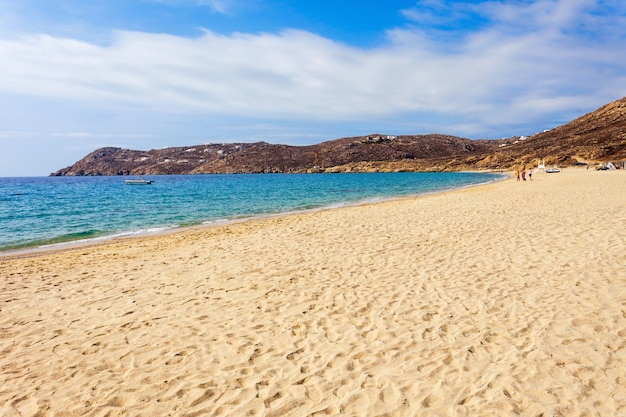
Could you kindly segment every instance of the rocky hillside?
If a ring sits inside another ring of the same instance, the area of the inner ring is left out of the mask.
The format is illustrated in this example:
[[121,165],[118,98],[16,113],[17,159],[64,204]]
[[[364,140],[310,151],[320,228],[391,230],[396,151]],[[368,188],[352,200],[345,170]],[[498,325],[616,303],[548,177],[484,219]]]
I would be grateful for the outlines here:
[[437,158],[443,160],[454,158],[464,158],[471,154],[481,155],[493,148],[491,141],[475,141],[451,136],[437,135],[413,136],[391,136],[378,134],[364,137],[343,138],[310,146],[273,145],[263,142],[253,143],[210,144],[145,151],[128,150],[117,148],[102,148],[91,153],[75,164],[52,175],[136,175],[161,174],[230,173],[321,172],[339,169],[339,167],[374,161],[382,163],[390,163],[402,161],[411,161],[420,166],[421,162]]
[[568,166],[576,162],[601,163],[626,160],[626,96],[557,128],[521,140],[517,137],[513,140],[501,141],[497,150],[478,161],[467,161],[479,167],[486,167],[490,168],[501,167],[507,168],[527,164],[541,158],[545,160],[546,165]]
[[396,136],[377,134],[361,137],[343,138],[309,146],[274,145],[263,142],[253,143],[209,144],[144,151],[115,148],[102,148],[91,153],[73,165],[51,174],[57,176],[224,173],[330,172],[351,171],[444,171],[490,169],[512,169],[544,159],[546,164],[565,166],[581,161],[590,163],[626,160],[626,97],[557,128],[531,136],[496,140],[473,140],[440,134]]

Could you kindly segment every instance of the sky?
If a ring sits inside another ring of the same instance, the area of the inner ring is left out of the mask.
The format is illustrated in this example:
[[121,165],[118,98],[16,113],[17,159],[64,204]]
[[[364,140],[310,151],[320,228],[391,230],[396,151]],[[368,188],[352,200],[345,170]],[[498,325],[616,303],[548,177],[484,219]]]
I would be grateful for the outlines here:
[[70,165],[96,149],[108,146],[142,150],[213,143],[262,141],[293,145],[307,145],[344,137],[377,133],[393,135],[440,133],[475,139],[528,135],[554,128],[626,95],[626,3],[622,0],[493,0],[489,1],[389,0],[1,0],[0,5],[0,176],[44,176]]

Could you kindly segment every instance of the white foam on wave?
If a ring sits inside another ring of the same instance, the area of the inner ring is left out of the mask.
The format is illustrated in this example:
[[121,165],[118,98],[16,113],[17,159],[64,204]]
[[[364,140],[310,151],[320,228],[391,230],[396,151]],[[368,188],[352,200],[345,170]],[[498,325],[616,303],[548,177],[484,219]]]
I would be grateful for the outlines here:
[[167,226],[150,228],[124,231],[109,235],[96,238],[94,239],[107,240],[118,238],[130,237],[134,237],[157,234],[164,232],[168,230],[174,229],[180,227],[177,225],[173,225],[171,226]]
[[100,236],[63,242],[54,243],[33,247],[29,247],[12,250],[0,251],[0,256],[5,255],[15,255],[26,254],[36,252],[40,252],[60,250],[100,243],[116,239],[128,238],[154,235],[178,228],[177,224],[167,227],[158,227],[125,231],[109,234],[105,234]]

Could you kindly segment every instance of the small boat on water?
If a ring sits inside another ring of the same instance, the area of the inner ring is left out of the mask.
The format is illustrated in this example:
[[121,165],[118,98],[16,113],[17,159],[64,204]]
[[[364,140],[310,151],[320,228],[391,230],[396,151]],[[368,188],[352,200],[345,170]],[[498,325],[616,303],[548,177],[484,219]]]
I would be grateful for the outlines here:
[[138,178],[140,179],[129,179],[125,180],[125,183],[128,185],[147,185],[152,184],[153,181],[151,180],[146,180],[142,178]]

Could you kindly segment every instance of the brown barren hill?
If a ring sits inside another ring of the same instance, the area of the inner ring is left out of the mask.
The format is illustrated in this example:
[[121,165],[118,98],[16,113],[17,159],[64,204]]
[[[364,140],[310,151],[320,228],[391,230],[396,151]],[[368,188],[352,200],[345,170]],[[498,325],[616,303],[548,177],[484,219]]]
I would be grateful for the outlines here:
[[501,141],[497,151],[477,163],[477,165],[492,168],[513,168],[520,165],[527,165],[538,159],[543,159],[546,165],[555,165],[564,166],[571,165],[577,162],[584,162],[592,164],[626,160],[626,97],[603,106],[595,111],[580,117],[566,124],[548,131],[531,136],[523,140],[518,139],[513,140]]
[[350,172],[497,170],[506,170],[528,165],[536,165],[537,160],[542,159],[548,165],[566,166],[577,162],[596,163],[626,160],[626,97],[613,102],[557,128],[530,136],[495,140],[475,140],[440,134],[394,136],[385,134],[343,138],[308,146],[293,146],[263,142],[208,144],[142,151],[108,147],[96,150],[74,164],[50,174],[57,176],[241,173]]

